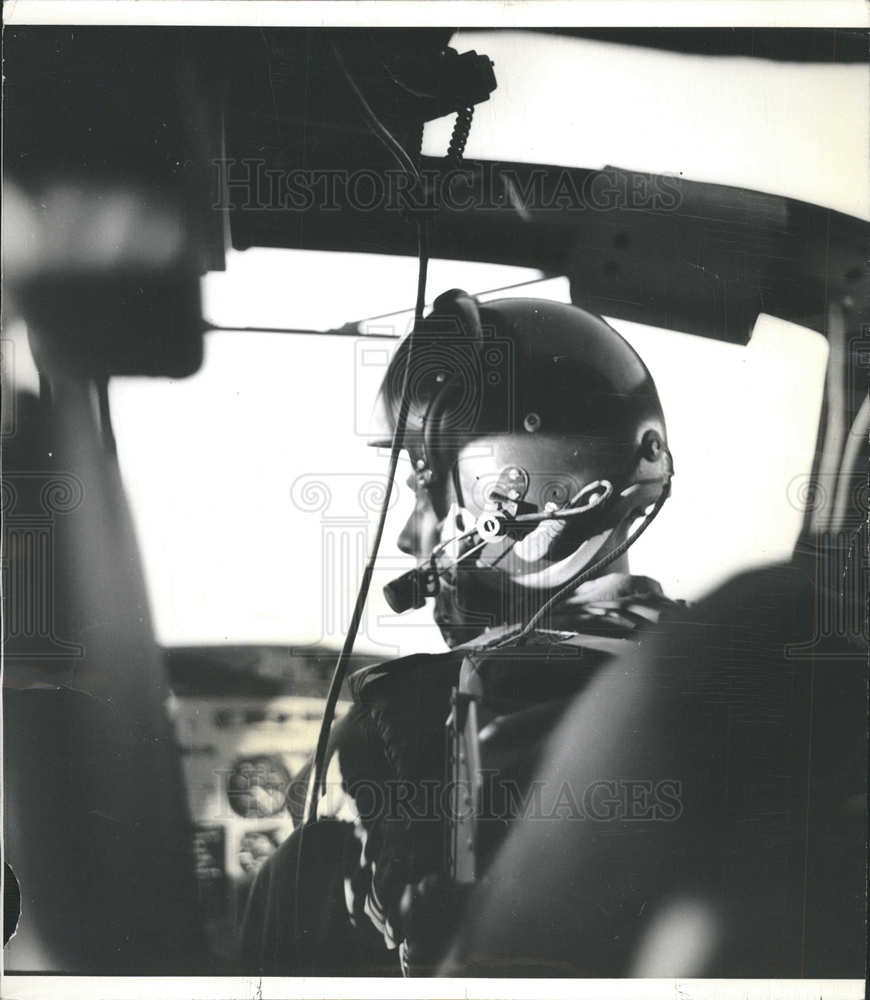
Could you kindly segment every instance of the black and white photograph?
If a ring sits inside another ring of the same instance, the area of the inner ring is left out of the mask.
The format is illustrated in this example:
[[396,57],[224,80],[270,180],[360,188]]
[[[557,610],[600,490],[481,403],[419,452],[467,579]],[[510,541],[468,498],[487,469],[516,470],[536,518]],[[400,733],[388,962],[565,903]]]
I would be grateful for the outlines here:
[[867,974],[868,609],[870,570],[870,15],[864,3],[673,4],[49,2],[22,0],[3,6],[2,602],[2,829],[4,941],[0,994],[12,998],[508,997],[858,1000]]

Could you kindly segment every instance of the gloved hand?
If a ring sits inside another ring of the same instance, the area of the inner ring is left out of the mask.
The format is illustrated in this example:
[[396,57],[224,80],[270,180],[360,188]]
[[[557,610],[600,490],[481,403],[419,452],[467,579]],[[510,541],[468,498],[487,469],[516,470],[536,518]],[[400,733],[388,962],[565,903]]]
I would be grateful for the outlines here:
[[411,850],[404,842],[401,829],[396,829],[396,825],[381,820],[369,827],[358,820],[355,825],[355,851],[352,845],[345,861],[345,899],[350,920],[355,927],[371,926],[382,937],[387,950],[396,950],[403,938],[400,910],[400,903],[405,886],[410,876],[409,861]]
[[362,929],[367,925],[382,937],[387,950],[399,949],[399,959],[406,976],[429,976],[435,973],[453,939],[463,913],[470,886],[457,886],[440,874],[431,874],[412,884],[402,877],[409,869],[379,825],[367,833],[359,823],[357,830],[358,851],[351,850],[348,857],[344,884],[348,913],[354,925]]

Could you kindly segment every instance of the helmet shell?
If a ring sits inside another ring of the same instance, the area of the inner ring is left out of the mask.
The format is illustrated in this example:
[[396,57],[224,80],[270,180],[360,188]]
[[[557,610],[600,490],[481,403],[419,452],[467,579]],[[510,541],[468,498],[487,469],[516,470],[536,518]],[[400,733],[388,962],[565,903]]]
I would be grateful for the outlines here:
[[[647,474],[656,478],[665,457],[644,452],[645,435],[652,431],[666,444],[665,420],[653,379],[638,353],[603,319],[571,305],[541,299],[507,298],[479,305],[465,293],[453,290],[436,299],[435,308],[416,333],[409,377],[410,405],[404,441],[420,481],[428,487],[434,508],[442,517],[453,499],[476,515],[490,503],[492,490],[503,495],[506,484],[518,484],[521,500],[542,510],[547,503],[566,504],[586,485],[604,478],[620,489]],[[408,346],[407,338],[395,355],[383,383],[379,403],[383,427],[391,433],[397,416]],[[373,443],[389,443],[383,435]]]

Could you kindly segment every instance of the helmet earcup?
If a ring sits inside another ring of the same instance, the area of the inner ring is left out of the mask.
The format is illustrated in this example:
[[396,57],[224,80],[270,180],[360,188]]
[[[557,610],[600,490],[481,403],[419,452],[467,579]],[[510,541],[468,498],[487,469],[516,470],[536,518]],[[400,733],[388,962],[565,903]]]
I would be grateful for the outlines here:
[[[483,333],[477,301],[463,291],[454,289],[436,298],[429,321],[449,330],[454,343],[442,376],[442,387],[432,398],[422,420],[422,443],[436,507],[449,505],[447,499],[450,482],[450,472],[461,445],[473,434],[478,420],[483,388],[480,376],[480,353],[483,342]],[[462,505],[462,497],[455,497],[458,502]]]

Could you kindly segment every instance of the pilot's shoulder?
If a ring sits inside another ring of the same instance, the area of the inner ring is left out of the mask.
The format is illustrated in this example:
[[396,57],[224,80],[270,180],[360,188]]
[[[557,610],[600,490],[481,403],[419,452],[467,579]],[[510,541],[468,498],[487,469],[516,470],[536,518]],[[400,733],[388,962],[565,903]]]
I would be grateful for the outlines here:
[[348,685],[355,701],[364,704],[409,694],[413,691],[422,696],[427,691],[449,690],[455,684],[464,654],[461,647],[440,653],[418,653],[380,662],[358,669],[348,678]]
[[568,625],[581,634],[597,633],[628,637],[650,625],[655,625],[672,610],[685,606],[684,602],[667,598],[658,582],[649,577],[614,573],[591,581],[578,588],[554,613],[553,619],[563,626]]

